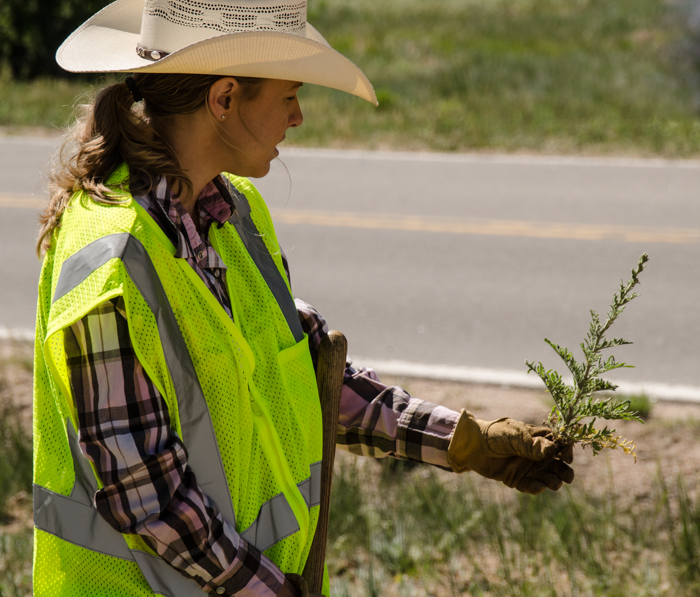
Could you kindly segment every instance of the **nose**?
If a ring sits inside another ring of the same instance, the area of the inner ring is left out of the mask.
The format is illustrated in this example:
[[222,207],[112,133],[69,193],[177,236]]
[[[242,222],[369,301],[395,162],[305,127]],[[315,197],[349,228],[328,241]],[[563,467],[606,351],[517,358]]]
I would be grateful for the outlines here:
[[301,126],[303,120],[303,116],[298,100],[294,102],[294,107],[289,117],[288,123],[288,127],[296,127]]

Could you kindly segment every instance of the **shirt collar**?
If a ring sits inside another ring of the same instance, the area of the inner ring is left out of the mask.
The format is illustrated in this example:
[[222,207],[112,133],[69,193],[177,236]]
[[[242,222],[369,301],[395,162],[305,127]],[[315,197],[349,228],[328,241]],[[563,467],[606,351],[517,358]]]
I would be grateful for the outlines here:
[[224,184],[221,184],[220,175],[206,185],[199,194],[195,207],[195,216],[199,218],[202,237],[198,232],[194,221],[178,198],[173,195],[172,190],[163,176],[150,195],[177,232],[176,258],[194,259],[199,267],[206,268],[225,268],[225,265],[217,253],[212,248],[207,239],[209,227],[215,223],[221,226],[233,215],[233,202]]

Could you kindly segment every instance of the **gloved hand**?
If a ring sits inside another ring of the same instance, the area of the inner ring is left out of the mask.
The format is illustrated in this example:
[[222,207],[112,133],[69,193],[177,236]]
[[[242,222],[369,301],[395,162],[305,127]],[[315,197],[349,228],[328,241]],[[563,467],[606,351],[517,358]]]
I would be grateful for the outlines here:
[[547,488],[557,491],[563,482],[570,483],[574,480],[574,472],[567,464],[573,462],[573,446],[557,455],[558,448],[551,439],[551,431],[546,427],[539,427],[504,418],[489,422],[475,419],[471,413],[463,409],[448,450],[448,462],[455,472],[474,471],[487,478],[497,480],[524,493],[539,494]]
[[308,586],[306,580],[300,575],[291,573],[287,573],[285,576],[287,581],[291,583],[297,591],[297,595],[294,597],[324,597],[322,594],[309,592]]

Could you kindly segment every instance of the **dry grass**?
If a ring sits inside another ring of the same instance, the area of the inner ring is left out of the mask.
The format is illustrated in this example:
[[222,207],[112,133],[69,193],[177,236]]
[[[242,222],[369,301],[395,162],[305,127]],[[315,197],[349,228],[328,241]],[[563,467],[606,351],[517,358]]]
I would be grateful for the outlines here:
[[[417,595],[562,596],[697,595],[700,587],[700,474],[696,468],[700,458],[700,406],[656,404],[646,425],[629,425],[621,432],[638,440],[639,463],[615,451],[593,458],[590,451],[578,450],[574,465],[577,477],[572,487],[535,497],[525,496],[475,476],[444,473],[419,465],[361,460],[343,454],[339,460],[333,506],[330,562],[336,595]],[[412,394],[459,409],[467,408],[486,420],[506,415],[539,424],[551,407],[544,393],[514,389],[417,380],[389,380],[408,388]]]
[[31,513],[32,504],[31,495],[31,404],[32,382],[32,344],[24,342],[2,341],[0,345],[0,597],[25,597],[31,594],[32,531]]
[[[654,405],[648,423],[629,425],[621,432],[637,440],[639,461],[614,452],[593,458],[589,451],[579,451],[575,458],[576,481],[569,489],[536,497],[525,496],[470,474],[459,476],[412,463],[359,459],[340,452],[337,462],[328,557],[334,597],[367,596],[397,597],[427,595],[550,596],[688,596],[700,594],[700,428],[700,406],[661,403]],[[468,408],[487,420],[506,415],[534,423],[542,422],[550,407],[544,393],[508,388],[420,380],[384,379],[406,387],[413,395],[457,409]],[[31,595],[31,499],[25,487],[17,484],[3,496],[4,522],[0,527],[0,597]],[[5,407],[3,422],[19,420],[28,432],[31,414],[31,347],[28,343],[0,342],[0,404]],[[17,462],[17,451],[5,442],[0,461]]]

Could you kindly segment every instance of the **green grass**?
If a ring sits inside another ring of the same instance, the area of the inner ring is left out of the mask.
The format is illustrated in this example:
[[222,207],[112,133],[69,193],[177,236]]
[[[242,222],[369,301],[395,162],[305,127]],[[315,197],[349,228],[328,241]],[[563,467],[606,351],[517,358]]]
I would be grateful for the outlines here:
[[[687,156],[700,154],[700,128],[697,66],[690,57],[695,53],[685,24],[688,1],[642,0],[368,0],[315,0],[309,7],[309,20],[324,34],[332,45],[362,67],[378,91],[379,109],[343,93],[307,85],[300,93],[306,123],[289,134],[291,144],[451,151],[480,150]],[[74,95],[90,88],[87,83],[41,80],[32,84],[14,83],[5,78],[0,84],[0,126],[60,126],[68,120]]]
[[[31,519],[32,463],[32,451],[31,438],[22,424],[17,410],[5,396],[11,391],[5,381],[0,378],[0,393],[4,395],[0,401],[0,597],[25,597],[31,593],[32,531],[26,524],[26,519]],[[0,368],[6,365],[2,362]]]
[[386,0],[382,2],[329,0],[319,4],[310,18],[337,48],[363,67],[376,87],[381,104],[378,111],[338,93],[312,88],[301,91],[306,101],[307,123],[291,136],[295,141],[321,145],[342,143],[455,151],[470,149],[529,150],[555,152],[615,152],[684,155],[697,153],[700,146],[700,123],[697,112],[694,64],[682,57],[686,38],[678,5],[656,0],[450,0],[438,3],[415,0]]
[[677,504],[672,504],[664,490],[664,504],[667,516],[668,526],[672,529],[671,540],[671,554],[679,576],[684,582],[700,591],[700,500],[695,500],[689,495],[683,480],[679,478],[678,485],[679,489]]
[[337,470],[333,494],[328,563],[335,595],[456,595],[523,596],[603,595],[608,596],[697,595],[700,590],[700,499],[684,490],[682,484],[672,496],[659,482],[655,495],[623,507],[617,494],[609,493],[594,494],[575,489],[533,497],[499,490],[469,475],[444,477],[424,467],[404,470],[395,466],[343,458]]
[[5,533],[0,528],[0,597],[26,597],[32,594],[31,574],[32,560],[32,529],[23,529],[19,532]]
[[6,75],[0,78],[0,126],[9,128],[10,132],[25,127],[44,127],[50,130],[59,129],[69,122],[75,99],[79,94],[83,94],[87,91],[85,82],[72,82],[68,80],[56,80],[42,79],[30,82],[11,81]]
[[[337,460],[330,519],[328,563],[334,597],[396,597],[411,596],[568,597],[579,596],[634,597],[657,596],[691,597],[700,594],[700,479],[685,478],[669,489],[660,479],[651,494],[633,500],[622,499],[625,489],[589,492],[576,483],[569,489],[534,497],[523,495],[472,475],[443,474],[427,466],[392,460],[374,461],[341,454]],[[15,518],[13,527],[0,527],[0,597],[18,597],[31,594],[31,532]],[[26,433],[17,440],[0,442],[0,462],[24,460],[31,443]],[[10,410],[1,417],[5,430],[16,427]],[[609,489],[615,486],[609,474],[601,471],[600,482]],[[23,516],[30,519],[30,499],[23,500]],[[6,506],[12,491],[5,493],[2,504]],[[15,489],[27,486],[15,483]]]
[[651,417],[654,403],[646,394],[633,394],[635,395],[624,396],[624,395],[617,397],[616,402],[619,403],[626,401],[630,401],[630,410],[635,411],[639,417],[646,421]]
[[31,494],[32,484],[32,452],[31,439],[20,422],[17,412],[11,403],[0,404],[0,524],[7,522],[8,512],[8,501],[21,490]]
[[78,104],[90,101],[96,90],[120,79],[112,75],[95,77],[93,81],[68,75],[66,79],[50,79],[44,78],[31,81],[16,81],[11,79],[7,70],[0,69],[0,126],[11,132],[22,132],[28,128],[44,128],[49,134],[56,133],[73,122],[74,109]]

